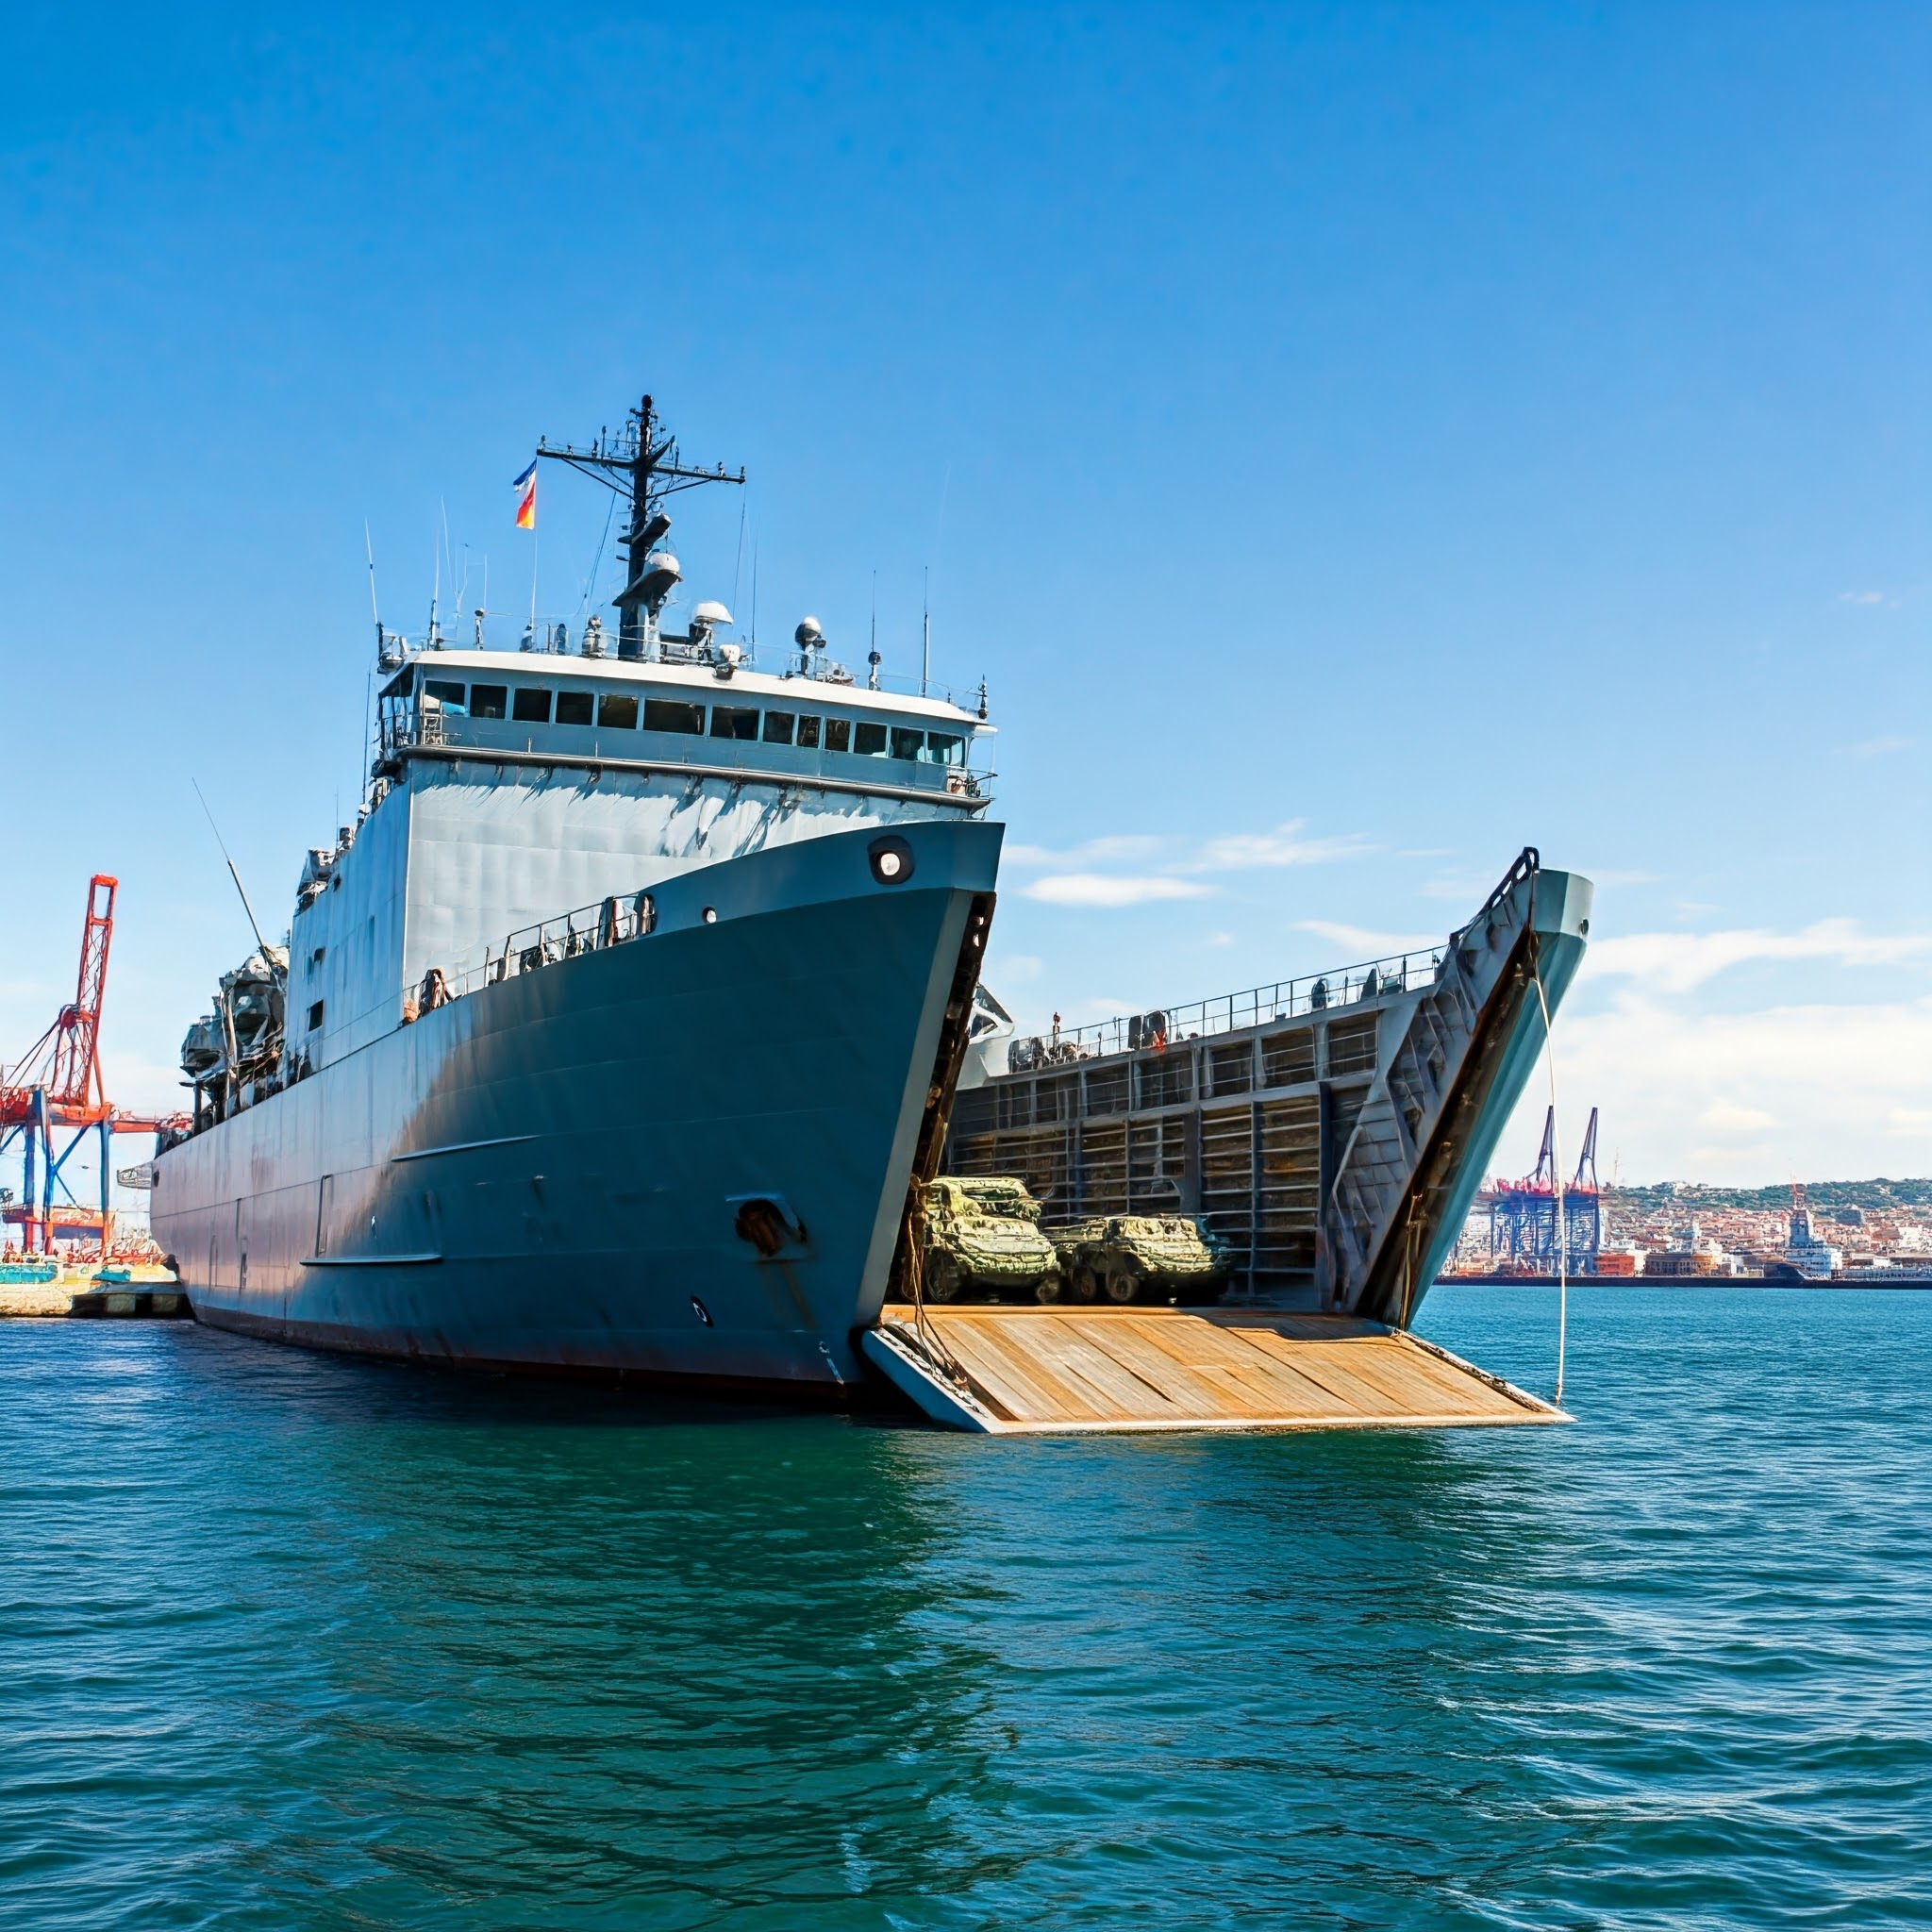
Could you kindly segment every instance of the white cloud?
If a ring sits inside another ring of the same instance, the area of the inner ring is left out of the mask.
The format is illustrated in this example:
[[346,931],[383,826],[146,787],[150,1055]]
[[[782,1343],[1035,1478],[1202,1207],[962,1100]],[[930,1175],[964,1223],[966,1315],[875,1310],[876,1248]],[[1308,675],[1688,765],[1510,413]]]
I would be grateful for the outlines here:
[[1884,735],[1851,744],[1842,748],[1852,756],[1861,758],[1874,758],[1909,748],[1913,741],[1903,736]]
[[1721,1097],[1703,1109],[1697,1118],[1697,1124],[1714,1132],[1751,1132],[1778,1126],[1777,1117],[1760,1108],[1744,1106],[1733,1100]]
[[1439,875],[1421,887],[1421,895],[1430,899],[1470,903],[1472,907],[1480,905],[1495,882],[1494,878],[1478,881],[1473,874],[1452,875]]
[[1391,934],[1327,921],[1297,921],[1297,929],[1310,933],[1349,953],[1352,958],[1372,959],[1403,953],[1423,951],[1446,944],[1446,934]]
[[[1607,1179],[1614,1152],[1624,1152],[1626,1176],[1764,1185],[1796,1174],[1818,1178],[1932,1173],[1932,998],[1871,1005],[1790,1005],[1751,1012],[1696,1013],[1631,987],[1605,1009],[1558,1013],[1555,1045],[1567,1149],[1591,1106],[1602,1107],[1601,1167]],[[1524,1097],[1498,1159],[1499,1172],[1533,1156],[1548,1095],[1540,1072]]]
[[1036,956],[1014,954],[989,958],[985,971],[986,979],[1003,984],[1024,984],[1038,979],[1043,971],[1043,962]]
[[1213,888],[1191,880],[1166,875],[1118,875],[1089,873],[1044,875],[1023,888],[1023,895],[1042,903],[1079,908],[1117,908],[1157,901],[1193,899],[1212,895]]
[[1178,841],[1171,836],[1146,834],[1104,836],[1063,850],[1020,842],[1008,843],[1003,850],[1003,861],[1014,865],[1072,867],[1125,859],[1147,859],[1162,850],[1173,848]]
[[1201,873],[1284,867],[1328,862],[1340,858],[1361,856],[1372,850],[1357,835],[1323,839],[1305,839],[1300,835],[1307,822],[1297,818],[1265,832],[1226,834],[1208,841],[1186,869]]
[[1848,591],[1839,593],[1838,602],[1863,607],[1888,607],[1896,602],[1882,591],[1876,590]]
[[1668,992],[1688,992],[1733,966],[1756,960],[1827,960],[1849,967],[1896,964],[1932,953],[1932,935],[1866,935],[1854,920],[1837,918],[1819,921],[1799,932],[1784,934],[1765,929],[1737,929],[1699,935],[1659,932],[1618,936],[1595,941],[1585,959],[1591,977],[1622,974]]
[[[1198,882],[1196,875],[1321,863],[1374,850],[1356,835],[1314,840],[1301,836],[1306,821],[1292,820],[1263,832],[1222,834],[1194,843],[1174,836],[1141,834],[1108,835],[1062,850],[1023,843],[1006,847],[1006,860],[1016,867],[1063,867],[1023,887],[1024,896],[1046,903],[1075,907],[1111,907],[1208,896],[1217,889]],[[1124,861],[1137,864],[1134,873],[1118,874],[1088,868]]]
[[1235,945],[1237,941],[1234,934],[1226,931],[1218,931],[1209,935],[1200,943],[1212,948],[1224,948]]

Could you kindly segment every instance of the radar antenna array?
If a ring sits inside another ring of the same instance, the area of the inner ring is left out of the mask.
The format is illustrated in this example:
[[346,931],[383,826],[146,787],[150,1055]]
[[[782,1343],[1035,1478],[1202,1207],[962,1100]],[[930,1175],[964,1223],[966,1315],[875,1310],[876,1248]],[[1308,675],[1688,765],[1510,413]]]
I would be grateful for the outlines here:
[[541,439],[536,453],[540,459],[558,460],[629,499],[630,517],[624,541],[627,556],[626,587],[613,601],[621,612],[618,655],[623,659],[643,658],[658,610],[681,576],[676,558],[658,547],[672,525],[663,503],[671,494],[710,483],[744,484],[742,466],[733,475],[721,463],[709,469],[684,464],[675,439],[665,430],[651,395],[646,393],[615,438],[605,428],[588,447],[551,444]]

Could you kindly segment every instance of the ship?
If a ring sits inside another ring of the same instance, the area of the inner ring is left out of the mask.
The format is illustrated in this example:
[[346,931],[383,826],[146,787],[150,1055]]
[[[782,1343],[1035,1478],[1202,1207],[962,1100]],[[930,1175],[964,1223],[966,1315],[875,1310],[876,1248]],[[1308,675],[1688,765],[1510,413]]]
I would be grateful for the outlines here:
[[375,622],[380,695],[368,790],[356,822],[303,862],[286,944],[259,943],[183,1044],[192,1110],[156,1154],[151,1222],[204,1323],[297,1344],[494,1369],[571,1372],[837,1400],[863,1378],[855,1341],[883,1303],[915,1167],[932,1168],[991,915],[1003,826],[991,818],[993,733],[985,700],[887,688],[875,648],[857,675],[808,617],[778,667],[761,669],[722,602],[697,601],[680,628],[667,615],[684,573],[666,541],[678,492],[742,482],[743,473],[685,462],[648,394],[617,432],[537,454],[613,488],[626,515],[617,626],[530,625],[514,652],[445,638],[436,618],[413,640]]
[[[855,672],[808,616],[772,666],[716,599],[682,608],[669,505],[680,491],[742,483],[743,472],[687,463],[648,394],[613,435],[539,449],[522,485],[548,461],[610,486],[625,512],[618,624],[529,622],[517,641],[445,637],[436,613],[413,639],[375,621],[378,686],[367,789],[355,821],[303,860],[285,942],[258,941],[183,1041],[191,1109],[157,1139],[151,1224],[203,1323],[282,1342],[458,1368],[583,1375],[690,1391],[845,1406],[886,1400],[966,1429],[1563,1421],[1561,1412],[1408,1335],[1588,941],[1591,885],[1524,850],[1474,915],[1430,951],[1064,1032],[1023,1036],[981,978],[1003,841],[988,693],[886,678],[875,644]],[[923,1202],[944,1159],[959,1174],[1024,1175],[1053,1224],[1108,1213],[1199,1214],[1236,1264],[1224,1307],[1192,1310],[928,1309],[922,1293]]]

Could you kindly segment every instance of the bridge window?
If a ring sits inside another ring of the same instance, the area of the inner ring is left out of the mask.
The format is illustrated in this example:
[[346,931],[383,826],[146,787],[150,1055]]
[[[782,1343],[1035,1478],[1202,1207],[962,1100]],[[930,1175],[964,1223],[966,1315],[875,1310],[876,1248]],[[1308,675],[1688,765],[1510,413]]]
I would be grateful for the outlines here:
[[827,717],[824,722],[824,748],[829,751],[844,752],[850,749],[851,722],[845,719]]
[[765,712],[763,737],[765,742],[772,743],[791,744],[793,741],[795,714],[775,710]]
[[887,727],[881,724],[861,722],[855,724],[852,748],[857,755],[881,757],[887,753]]
[[592,722],[593,700],[591,692],[564,691],[557,693],[555,722],[559,724],[590,725]]
[[471,715],[479,719],[503,719],[506,715],[508,700],[508,687],[504,685],[476,683],[471,687]]
[[894,726],[891,731],[891,755],[894,758],[916,761],[922,758],[924,746],[924,732]]
[[817,748],[821,741],[821,720],[818,716],[801,715],[797,720],[795,742],[802,748]]
[[758,736],[759,713],[756,708],[712,706],[709,736],[736,741],[755,741]]
[[644,706],[644,729],[649,730],[700,736],[704,731],[705,708],[702,704],[658,699],[646,699]]
[[461,711],[465,708],[466,687],[463,683],[447,680],[425,679],[423,687],[424,694],[436,699],[446,708]]
[[926,737],[925,759],[930,762],[952,766],[963,766],[966,761],[966,740],[961,736],[953,734],[928,733]]
[[639,701],[634,695],[607,693],[599,696],[597,722],[599,726],[630,730],[638,727]]
[[520,686],[515,689],[512,703],[512,716],[518,722],[549,723],[552,694],[548,689]]

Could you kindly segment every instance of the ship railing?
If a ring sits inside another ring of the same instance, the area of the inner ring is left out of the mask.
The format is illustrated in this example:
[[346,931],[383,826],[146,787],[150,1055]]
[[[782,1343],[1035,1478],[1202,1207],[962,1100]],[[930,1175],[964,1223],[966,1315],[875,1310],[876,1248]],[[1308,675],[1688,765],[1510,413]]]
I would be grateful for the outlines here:
[[1346,1008],[1433,986],[1440,977],[1446,955],[1443,946],[1429,950],[1409,952],[1174,1007],[1157,1008],[1076,1027],[1015,1038],[1008,1047],[1008,1069],[1024,1072],[1179,1043]]
[[609,897],[508,934],[501,948],[487,944],[481,960],[459,968],[431,967],[409,996],[417,1010],[412,1017],[487,986],[497,984],[553,964],[646,936],[657,926],[655,896],[647,890],[626,895]]

